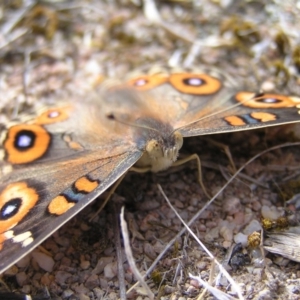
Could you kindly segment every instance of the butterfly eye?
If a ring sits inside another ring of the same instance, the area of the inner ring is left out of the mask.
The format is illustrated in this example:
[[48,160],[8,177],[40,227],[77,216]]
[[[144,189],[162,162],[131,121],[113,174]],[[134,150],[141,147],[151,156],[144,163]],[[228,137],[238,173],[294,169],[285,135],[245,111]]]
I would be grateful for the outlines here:
[[69,118],[69,115],[70,107],[68,106],[64,107],[57,108],[51,109],[50,109],[44,112],[39,116],[35,119],[35,124],[45,125],[63,121]]
[[263,93],[258,95],[254,93],[246,92],[240,92],[235,95],[236,100],[242,103],[246,106],[253,108],[277,108],[294,107],[298,104],[299,104],[300,99],[295,97],[289,97],[284,95],[272,94],[265,94]]
[[183,137],[181,133],[177,131],[174,132],[175,143],[176,147],[178,150],[181,149],[181,148],[183,144]]
[[166,75],[162,74],[156,74],[147,76],[142,76],[135,78],[134,78],[128,81],[127,84],[133,87],[138,90],[143,91],[145,91],[151,89],[160,85],[166,82],[167,82],[168,78]]
[[4,143],[4,147],[7,161],[13,164],[23,164],[31,162],[43,156],[47,150],[51,140],[50,134],[42,127],[38,125],[32,124],[25,124],[13,126],[9,129]]
[[217,79],[213,77],[206,74],[201,74],[181,73],[175,73],[170,76],[169,81],[172,86],[180,92],[188,94],[201,95],[210,95],[215,93],[219,91],[222,86],[221,82]]

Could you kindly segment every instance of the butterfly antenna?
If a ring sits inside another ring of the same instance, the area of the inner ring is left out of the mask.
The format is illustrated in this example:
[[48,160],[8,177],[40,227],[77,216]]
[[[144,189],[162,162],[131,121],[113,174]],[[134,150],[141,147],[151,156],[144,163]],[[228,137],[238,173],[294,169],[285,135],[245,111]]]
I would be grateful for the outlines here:
[[107,113],[107,117],[109,120],[113,120],[122,124],[129,126],[138,128],[142,128],[155,131],[159,133],[159,130],[156,129],[148,126],[143,125],[135,124],[131,122],[124,121],[117,118],[115,116],[113,113],[109,113],[108,115]]
[[215,116],[219,114],[227,111],[232,109],[233,108],[240,106],[249,101],[253,99],[262,95],[264,94],[262,93],[257,93],[253,96],[249,97],[250,98],[243,101],[230,106],[219,111],[217,111],[208,115],[201,117],[200,118],[196,120],[186,124],[180,127],[175,129],[174,132],[180,130],[180,129],[191,125],[210,117]]

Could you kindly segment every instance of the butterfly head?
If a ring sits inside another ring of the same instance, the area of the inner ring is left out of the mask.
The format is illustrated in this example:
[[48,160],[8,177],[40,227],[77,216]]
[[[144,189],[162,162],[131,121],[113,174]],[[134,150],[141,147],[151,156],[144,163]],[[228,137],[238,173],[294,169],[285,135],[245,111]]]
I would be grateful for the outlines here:
[[149,167],[152,172],[156,172],[164,170],[170,167],[177,159],[180,150],[183,144],[183,138],[180,132],[173,130],[172,126],[166,123],[157,120],[153,118],[147,118],[143,119],[139,119],[136,124],[142,127],[136,131],[136,137],[141,143],[144,154],[136,164],[139,167]]
[[[166,142],[162,142],[156,139],[152,139],[148,141],[145,149],[145,153],[141,159],[142,160],[145,156],[148,163],[151,168],[151,171],[156,172],[169,168],[177,159],[179,151],[182,146],[183,142],[183,137],[179,132],[175,131]],[[174,141],[171,144],[170,141]]]

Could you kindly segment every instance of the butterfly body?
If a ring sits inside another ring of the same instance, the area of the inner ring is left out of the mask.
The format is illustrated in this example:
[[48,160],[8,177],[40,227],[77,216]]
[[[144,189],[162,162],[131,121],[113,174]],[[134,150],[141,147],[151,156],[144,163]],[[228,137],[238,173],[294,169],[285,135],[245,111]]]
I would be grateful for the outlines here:
[[23,122],[9,124],[2,133],[2,152],[0,187],[0,273],[25,255],[107,189],[133,166],[157,172],[168,168],[176,161],[184,137],[249,129],[287,123],[299,122],[298,108],[300,103],[300,98],[285,95],[252,93],[238,90],[222,76],[211,75],[206,73],[178,71],[170,72],[153,72],[129,79],[124,83],[113,85],[104,83],[84,98],[75,97],[57,107],[48,108]]

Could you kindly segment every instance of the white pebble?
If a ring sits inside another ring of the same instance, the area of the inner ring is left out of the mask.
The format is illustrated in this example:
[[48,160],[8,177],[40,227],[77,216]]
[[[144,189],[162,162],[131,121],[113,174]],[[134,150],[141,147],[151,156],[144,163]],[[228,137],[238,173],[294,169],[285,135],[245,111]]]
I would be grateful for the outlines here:
[[277,209],[276,207],[272,206],[267,206],[263,205],[261,211],[261,215],[262,213],[263,218],[274,220],[276,220],[280,217],[280,213]]
[[224,200],[223,209],[228,215],[232,215],[236,213],[240,210],[241,206],[240,199],[236,197],[229,197]]
[[112,262],[112,263],[107,264],[104,269],[104,274],[105,278],[111,279],[117,275],[117,266],[116,262]]
[[32,256],[34,259],[42,269],[48,272],[50,272],[53,270],[54,262],[53,258],[41,252],[34,251],[33,253],[32,251]]
[[72,290],[68,289],[64,290],[64,291],[62,295],[63,298],[70,298],[74,293]]
[[224,226],[223,225],[220,229],[219,234],[223,237],[225,241],[232,241],[233,237],[233,230],[231,228]]
[[260,223],[256,220],[252,220],[245,228],[243,232],[244,234],[248,236],[250,234],[256,231],[258,231],[262,230],[262,227]]
[[247,235],[244,234],[240,232],[234,236],[234,242],[238,244],[239,243],[243,244],[241,245],[245,247],[247,244]]

